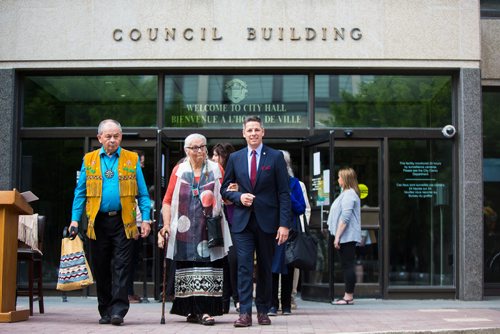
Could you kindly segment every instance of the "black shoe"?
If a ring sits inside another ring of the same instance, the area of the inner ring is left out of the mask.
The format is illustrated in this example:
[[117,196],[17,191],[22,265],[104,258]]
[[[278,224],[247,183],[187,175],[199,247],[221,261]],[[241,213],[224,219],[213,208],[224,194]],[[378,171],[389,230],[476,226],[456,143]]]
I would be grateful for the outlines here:
[[99,318],[99,324],[110,324],[111,322],[111,317],[108,315],[104,315],[106,316],[102,316],[100,320]]
[[115,325],[119,325],[123,323],[123,317],[119,315],[112,315],[111,318],[111,324]]

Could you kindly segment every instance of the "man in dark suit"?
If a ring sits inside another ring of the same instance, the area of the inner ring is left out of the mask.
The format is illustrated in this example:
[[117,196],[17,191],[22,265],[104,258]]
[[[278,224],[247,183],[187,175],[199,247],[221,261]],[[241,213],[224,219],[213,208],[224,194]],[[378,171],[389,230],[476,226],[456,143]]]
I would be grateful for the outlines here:
[[[236,247],[238,266],[238,288],[240,303],[240,316],[234,323],[234,327],[247,327],[252,325],[253,259],[256,251],[257,263],[256,303],[258,324],[270,326],[271,322],[267,314],[271,304],[272,288],[272,278],[271,265],[276,242],[281,245],[288,239],[291,206],[290,201],[290,194],[286,164],[282,153],[267,146],[263,145],[264,130],[261,119],[256,116],[250,116],[245,119],[243,126],[243,136],[247,142],[247,147],[231,154],[227,163],[221,193],[224,199],[231,201],[235,205],[232,225],[233,243]],[[227,188],[233,183],[237,183],[238,187],[237,192]]]

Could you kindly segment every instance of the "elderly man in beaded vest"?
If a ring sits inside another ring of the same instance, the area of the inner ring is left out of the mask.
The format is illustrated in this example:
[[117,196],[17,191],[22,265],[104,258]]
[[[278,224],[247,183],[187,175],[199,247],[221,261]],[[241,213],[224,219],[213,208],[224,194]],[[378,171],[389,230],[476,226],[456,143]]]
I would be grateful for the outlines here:
[[142,215],[141,232],[141,237],[146,238],[150,232],[150,201],[148,192],[137,153],[120,148],[122,133],[121,124],[114,120],[108,119],[99,123],[97,138],[102,145],[100,149],[87,153],[84,157],[79,179],[74,194],[70,231],[73,237],[77,234],[80,220],[85,206],[88,222],[87,235],[90,240],[90,257],[94,276],[96,280],[96,285],[100,317],[99,324],[107,324],[120,325],[129,308],[129,303],[127,289],[127,280],[131,264],[133,238],[139,233],[136,224],[137,205]]

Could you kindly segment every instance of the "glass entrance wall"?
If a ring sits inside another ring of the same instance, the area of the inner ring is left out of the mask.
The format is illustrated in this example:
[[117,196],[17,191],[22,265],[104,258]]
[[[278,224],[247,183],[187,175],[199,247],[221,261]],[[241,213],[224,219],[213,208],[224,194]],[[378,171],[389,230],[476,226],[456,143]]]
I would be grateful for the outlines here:
[[[379,201],[380,197],[379,188],[379,165],[380,151],[379,147],[358,147],[355,142],[351,142],[349,147],[335,147],[334,153],[335,173],[330,176],[337,180],[339,169],[343,167],[350,167],[354,169],[357,175],[360,190],[361,210],[362,239],[356,248],[356,262],[355,271],[357,284],[366,283],[379,283],[381,276],[379,260],[379,251],[381,207]],[[334,262],[334,276],[335,282],[343,282],[343,272],[339,257]],[[334,199],[341,193],[340,186],[336,182],[334,190]],[[380,291],[377,286],[377,291]]]
[[450,75],[440,76],[412,75],[316,75],[315,80],[315,127],[328,127],[441,127],[446,124],[450,124],[452,117],[452,79]]
[[[43,164],[33,169],[29,157],[47,152],[46,145],[52,145],[65,153],[64,143],[76,142],[71,154],[66,154],[64,164],[75,164],[63,174],[68,173],[54,191],[66,192],[66,199],[72,201],[74,173],[80,166],[86,138],[68,140],[54,137],[53,128],[95,128],[102,118],[117,118],[124,127],[152,127],[167,132],[175,128],[230,129],[219,138],[237,139],[244,146],[240,130],[244,115],[257,114],[263,118],[266,128],[283,129],[307,129],[315,122],[310,134],[323,134],[331,129],[363,127],[370,140],[386,138],[390,144],[390,167],[389,189],[385,189],[385,183],[365,183],[368,189],[364,212],[371,213],[371,222],[389,223],[384,228],[390,231],[382,235],[382,225],[369,225],[363,232],[372,245],[370,253],[359,252],[365,259],[379,261],[388,257],[389,261],[378,266],[367,262],[360,280],[368,284],[376,284],[389,276],[389,286],[454,286],[454,229],[452,217],[453,202],[449,195],[452,183],[451,140],[396,140],[391,138],[391,128],[433,128],[452,123],[452,75],[394,75],[254,74],[171,75],[160,73],[156,75],[21,75],[21,100],[22,126],[20,154],[23,171],[20,180],[45,200],[55,201],[54,207],[64,207],[65,213],[55,215],[39,203],[36,212],[50,215],[57,229],[67,226],[71,202],[59,203],[46,187],[42,174],[51,167]],[[328,286],[330,279],[329,235],[325,224],[330,206],[329,193],[324,188],[327,178],[335,177],[334,172],[327,176],[322,172],[329,168],[330,147],[327,143],[316,145],[314,153],[318,153],[319,173],[312,166],[315,156],[307,150],[295,149],[291,158],[297,163],[304,157],[304,171],[297,171],[307,184],[313,209],[311,225],[319,246],[317,268],[303,276],[303,282]],[[402,184],[408,173],[399,162],[439,162],[443,165],[429,165],[429,174],[437,168],[438,179],[428,183],[433,193],[429,198],[410,198]],[[344,164],[356,165],[372,177],[376,174],[373,168],[365,165],[368,158],[373,166],[375,151],[345,152]],[[293,136],[285,138],[268,138],[266,142],[276,148],[290,149],[290,143],[300,143],[304,138]],[[344,148],[339,146],[334,163],[340,163]],[[389,199],[389,203],[381,203],[377,192],[384,192]],[[381,218],[382,206],[389,207],[389,216]],[[53,236],[45,240],[57,246],[59,239]],[[314,101],[310,101],[311,89],[315,92]],[[57,259],[58,251],[47,257]],[[310,106],[314,106],[314,115],[309,115]],[[347,140],[358,140],[357,133]],[[164,117],[160,117],[158,108],[163,109]],[[158,92],[158,87],[165,87],[163,92]]]
[[44,233],[43,256],[43,279],[45,287],[56,285],[60,256],[60,248],[63,228],[70,224],[73,193],[77,179],[76,171],[80,170],[83,154],[83,140],[39,139],[25,139],[22,143],[21,168],[21,191],[32,191],[40,199],[29,204],[33,207],[34,212],[46,216],[46,223]]
[[26,76],[23,82],[24,88],[23,127],[97,127],[100,121],[107,118],[118,119],[123,126],[150,127],[156,126],[157,90],[157,77],[149,75],[105,75],[101,76]]
[[451,286],[455,284],[454,278],[455,268],[454,234],[455,230],[453,223],[452,158],[453,143],[448,140],[389,140],[389,172],[390,176],[389,185],[389,238],[388,242],[389,260],[389,285],[420,286]]
[[165,118],[167,127],[224,128],[240,128],[245,116],[254,114],[260,116],[267,128],[279,127],[288,128],[308,128],[308,75],[180,75],[172,76],[166,75],[165,80],[165,100],[164,104]]
[[498,130],[500,127],[500,113],[497,108],[500,104],[500,90],[491,88],[483,91],[483,179],[484,201],[483,215],[484,219],[484,280],[487,289],[500,289],[500,223],[498,217],[500,210],[500,133]]

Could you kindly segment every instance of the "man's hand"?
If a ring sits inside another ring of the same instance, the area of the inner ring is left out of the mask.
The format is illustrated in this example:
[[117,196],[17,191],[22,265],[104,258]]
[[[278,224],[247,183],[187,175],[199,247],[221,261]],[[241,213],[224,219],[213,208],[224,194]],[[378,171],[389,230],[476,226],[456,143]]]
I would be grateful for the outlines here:
[[72,240],[74,240],[78,234],[78,222],[74,221],[73,220],[70,224],[68,231],[69,235],[69,238]]
[[150,235],[151,228],[150,223],[148,223],[143,221],[141,224],[141,237],[144,238],[148,237],[149,233]]
[[243,205],[249,207],[253,204],[253,201],[255,197],[256,196],[250,193],[243,193],[240,197],[240,201],[242,204]]
[[286,242],[288,238],[289,233],[289,229],[286,227],[279,227],[278,232],[277,230],[276,240],[278,241],[278,245],[280,245]]

